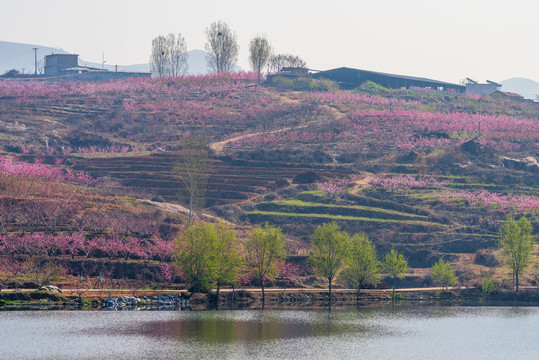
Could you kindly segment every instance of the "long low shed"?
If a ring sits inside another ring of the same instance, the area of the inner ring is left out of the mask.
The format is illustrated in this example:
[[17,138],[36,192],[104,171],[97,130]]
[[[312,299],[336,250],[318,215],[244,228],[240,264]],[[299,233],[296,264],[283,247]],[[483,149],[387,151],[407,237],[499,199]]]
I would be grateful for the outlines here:
[[319,79],[323,78],[338,82],[344,88],[353,88],[358,86],[367,81],[371,81],[382,86],[389,88],[407,88],[412,87],[429,88],[443,90],[451,90],[459,92],[465,92],[466,87],[461,85],[445,82],[424,78],[401,75],[390,74],[351,68],[343,67],[319,72],[309,75],[315,78]]

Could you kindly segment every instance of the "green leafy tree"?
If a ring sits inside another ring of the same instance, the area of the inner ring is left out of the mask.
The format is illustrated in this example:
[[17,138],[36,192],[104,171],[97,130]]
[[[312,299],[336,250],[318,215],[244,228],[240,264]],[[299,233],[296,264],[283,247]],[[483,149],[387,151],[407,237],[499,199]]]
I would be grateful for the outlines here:
[[343,271],[343,276],[353,288],[357,290],[356,301],[359,304],[360,289],[368,285],[373,285],[377,283],[380,273],[380,263],[377,256],[375,247],[365,234],[356,234],[351,239],[350,255],[346,262],[346,267]]
[[179,192],[180,198],[187,205],[189,210],[188,223],[191,224],[195,211],[204,206],[205,202],[205,195],[212,163],[211,153],[204,136],[195,137],[191,136],[185,139],[182,144],[182,150],[173,170],[183,184],[183,190]]
[[264,285],[265,281],[272,278],[278,274],[278,261],[282,260],[286,257],[285,244],[285,238],[280,228],[267,225],[259,226],[251,231],[245,244],[246,258],[247,265],[254,278],[258,279],[261,283],[262,293],[262,309],[264,309],[265,301],[265,292]]
[[522,273],[530,263],[534,245],[534,241],[532,233],[533,229],[531,223],[526,217],[522,216],[517,223],[512,216],[508,215],[503,227],[499,233],[499,245],[502,250],[502,258],[506,265],[512,270],[515,282],[516,292],[519,290],[519,278]]
[[223,284],[229,284],[234,286],[237,282],[241,272],[243,263],[242,250],[241,245],[236,236],[235,230],[221,222],[217,228],[217,236],[214,250],[215,254],[215,280],[217,288],[217,309],[219,305],[220,286]]
[[316,228],[311,238],[311,243],[312,247],[309,262],[313,267],[315,272],[327,279],[329,284],[329,308],[331,311],[332,297],[332,285],[333,281],[339,272],[344,266],[349,255],[350,237],[345,231],[341,231],[340,227],[334,223],[326,223]]
[[392,294],[392,299],[395,300],[395,288],[397,283],[399,279],[404,277],[408,270],[408,262],[405,256],[401,253],[394,249],[391,249],[390,252],[386,253],[385,258],[383,263],[383,267],[386,271],[389,276],[393,279]]
[[432,270],[432,274],[434,281],[442,286],[442,292],[446,287],[455,285],[457,281],[454,270],[449,262],[445,262],[441,257],[438,262],[433,265]]
[[209,223],[201,222],[187,227],[178,237],[175,242],[175,263],[183,274],[184,278],[191,286],[190,290],[194,292],[208,292],[212,287],[215,282],[216,267],[215,250],[218,243],[218,235],[215,226]]
[[497,283],[494,281],[492,272],[488,271],[483,275],[482,286],[482,291],[484,295],[488,296],[497,290]]

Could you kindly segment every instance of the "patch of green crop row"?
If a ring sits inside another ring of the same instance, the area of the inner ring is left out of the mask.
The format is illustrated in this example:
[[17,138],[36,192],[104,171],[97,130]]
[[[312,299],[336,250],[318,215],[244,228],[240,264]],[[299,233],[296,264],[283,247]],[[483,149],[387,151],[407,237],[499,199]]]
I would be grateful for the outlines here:
[[310,195],[318,197],[325,197],[325,193],[326,194],[323,190],[312,190],[310,191],[304,191],[298,194],[299,195],[304,195],[302,194],[309,195]]
[[389,172],[385,174],[394,176],[399,175],[406,175],[414,177],[420,176],[422,177],[423,176],[435,178],[439,178],[458,179],[466,179],[470,178],[470,176],[452,175],[447,175],[427,174],[421,175],[417,173],[405,173],[407,174],[393,172]]
[[418,199],[429,200],[436,200],[439,198],[438,197],[437,193],[433,192],[429,192],[423,193],[415,192],[417,193],[405,194],[403,195],[410,198]]
[[363,206],[357,205],[344,205],[328,204],[311,202],[307,202],[300,200],[276,200],[271,202],[274,204],[285,206],[310,207],[318,207],[337,208],[341,208],[362,210],[385,213],[395,215],[414,217],[422,218],[426,218],[426,216],[418,215],[399,211],[393,210],[374,207]]
[[437,223],[424,221],[414,220],[404,220],[384,219],[374,218],[358,217],[338,215],[322,214],[306,214],[290,213],[286,213],[267,211],[249,211],[244,214],[251,215],[258,215],[273,216],[288,217],[303,218],[301,217],[312,218],[320,218],[334,220],[344,220],[355,221],[372,222],[387,223],[408,224],[429,226],[433,226],[446,227],[446,225]]

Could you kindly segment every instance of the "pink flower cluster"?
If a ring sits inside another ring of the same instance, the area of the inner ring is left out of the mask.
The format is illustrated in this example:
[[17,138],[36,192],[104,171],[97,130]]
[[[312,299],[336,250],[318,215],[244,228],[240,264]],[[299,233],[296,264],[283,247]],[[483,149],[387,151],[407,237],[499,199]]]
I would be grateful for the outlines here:
[[409,101],[393,98],[378,96],[368,95],[355,92],[345,91],[336,91],[334,92],[315,92],[311,95],[316,99],[331,104],[351,104],[360,105],[371,108],[385,109],[389,108],[396,109],[415,109],[420,107],[420,103],[414,100]]
[[8,157],[2,156],[4,157],[0,157],[0,174],[7,176],[15,176],[45,180],[66,181],[72,182],[84,185],[91,185],[100,180],[98,179],[93,179],[90,175],[81,172],[77,173],[73,172],[71,169],[59,166],[53,166],[38,164],[32,164],[16,161]]
[[483,206],[490,210],[498,210],[504,213],[511,211],[516,211],[520,213],[535,213],[539,212],[539,198],[529,195],[504,195],[499,193],[482,190],[473,191],[467,190],[451,191],[447,190],[438,195],[438,199],[445,204],[455,205],[459,202],[463,201],[471,207],[479,207]]
[[151,259],[165,261],[169,260],[172,253],[173,243],[156,237],[149,239],[142,239],[131,237],[121,237],[115,234],[107,236],[95,237],[84,236],[84,232],[80,231],[75,233],[69,234],[65,233],[56,235],[35,233],[22,235],[0,235],[0,253],[9,255],[42,256],[69,256],[73,257],[83,255],[87,257],[94,256],[106,256],[111,259],[118,258],[130,259],[129,258],[149,260]]
[[374,186],[382,188],[389,191],[400,190],[414,189],[429,188],[441,188],[447,185],[448,181],[439,181],[434,178],[430,177],[414,177],[407,175],[400,175],[390,176],[378,175],[371,179],[369,183]]
[[345,193],[350,183],[350,180],[346,178],[336,178],[325,181],[321,182],[317,181],[315,183],[318,189],[324,191],[331,196],[339,198]]

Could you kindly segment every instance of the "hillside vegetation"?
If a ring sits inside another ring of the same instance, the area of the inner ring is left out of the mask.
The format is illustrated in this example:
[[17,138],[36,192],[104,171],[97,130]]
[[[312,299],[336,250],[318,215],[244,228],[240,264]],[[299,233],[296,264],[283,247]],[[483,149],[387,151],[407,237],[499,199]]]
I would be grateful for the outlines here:
[[[2,80],[0,84],[0,128],[1,162],[0,229],[3,238],[0,252],[22,258],[33,255],[76,259],[80,257],[100,259],[97,265],[125,261],[160,267],[164,278],[170,278],[167,268],[173,239],[186,221],[177,194],[183,185],[171,171],[182,153],[181,140],[193,134],[204,134],[213,149],[213,164],[208,186],[204,216],[217,216],[235,224],[240,231],[265,222],[280,226],[289,239],[289,252],[302,257],[316,225],[334,221],[349,233],[365,232],[381,252],[394,248],[405,252],[414,267],[429,267],[443,254],[456,262],[465,259],[481,269],[484,250],[497,247],[497,233],[508,213],[529,218],[537,232],[539,216],[539,104],[471,97],[426,89],[390,90],[370,83],[352,91],[298,91],[255,85],[256,74],[240,74],[151,79],[131,79],[101,83],[55,83]],[[47,246],[38,236],[47,236]]]

